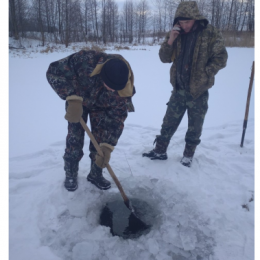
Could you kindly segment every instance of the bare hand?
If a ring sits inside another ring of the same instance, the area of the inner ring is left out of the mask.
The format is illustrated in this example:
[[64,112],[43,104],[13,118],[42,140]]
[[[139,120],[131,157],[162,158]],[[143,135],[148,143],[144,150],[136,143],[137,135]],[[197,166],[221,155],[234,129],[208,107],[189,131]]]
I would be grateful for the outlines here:
[[181,30],[180,25],[175,25],[172,29],[170,33],[170,37],[168,41],[168,44],[171,45],[172,45],[172,44],[176,38],[177,38],[180,33],[179,31]]

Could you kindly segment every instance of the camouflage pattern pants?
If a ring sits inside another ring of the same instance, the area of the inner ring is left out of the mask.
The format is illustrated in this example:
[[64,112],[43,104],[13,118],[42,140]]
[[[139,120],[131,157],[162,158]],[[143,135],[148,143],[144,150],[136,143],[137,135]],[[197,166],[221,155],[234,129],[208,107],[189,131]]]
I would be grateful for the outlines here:
[[[63,157],[65,162],[69,162],[78,163],[84,155],[83,149],[84,143],[85,131],[80,123],[72,123],[68,122],[68,133],[66,139],[66,146],[65,153]],[[83,106],[83,113],[82,117],[86,124],[89,116],[90,120],[91,127],[91,131],[96,140],[98,144],[102,142],[102,136],[105,130],[104,120],[102,119],[107,118],[105,110],[103,112],[102,110],[94,111],[93,110],[89,111],[86,107]],[[89,148],[90,153],[89,156],[91,160],[95,161],[95,156],[97,152],[93,144],[90,141]],[[115,129],[115,134],[120,136],[123,130],[124,129]],[[117,140],[111,136],[111,145],[115,145]],[[107,120],[106,124],[109,121]],[[66,106],[67,108],[67,101]]]
[[[168,107],[166,113],[164,117],[163,122],[161,129],[161,135],[157,136],[156,141],[156,148],[158,145],[158,152],[166,152],[167,147],[173,135],[177,129],[187,109],[188,119],[188,129],[186,133],[185,139],[186,145],[184,153],[187,157],[193,156],[197,145],[200,143],[200,137],[202,132],[202,128],[204,121],[205,116],[208,109],[208,98],[209,96],[208,91],[204,92],[200,97],[194,100],[189,92],[181,89],[176,91],[172,94],[168,103]],[[165,148],[165,151],[162,149]]]

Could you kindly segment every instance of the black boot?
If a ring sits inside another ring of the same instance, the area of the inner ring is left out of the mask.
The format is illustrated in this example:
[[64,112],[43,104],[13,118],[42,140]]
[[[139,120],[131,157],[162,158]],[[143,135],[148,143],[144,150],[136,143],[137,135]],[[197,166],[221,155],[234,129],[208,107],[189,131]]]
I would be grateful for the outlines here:
[[98,167],[92,160],[91,165],[91,170],[87,177],[87,180],[91,182],[93,184],[98,188],[102,190],[106,190],[110,188],[111,187],[111,183],[103,177],[102,172],[102,168]]
[[64,168],[66,176],[64,183],[64,187],[69,191],[75,191],[78,187],[77,179],[78,171],[78,162],[72,161],[68,161],[64,160],[65,166],[64,164]]
[[166,152],[161,154],[160,153],[156,153],[155,150],[151,150],[151,151],[147,153],[143,153],[142,157],[143,155],[143,157],[147,157],[151,159],[151,160],[155,160],[157,159],[161,160],[165,160],[169,157],[167,157],[167,153]]
[[155,144],[156,142],[156,148],[147,153],[143,153],[142,155],[143,157],[147,157],[151,159],[151,160],[155,160],[157,159],[162,160],[166,160],[168,158],[167,155],[166,151],[170,141],[166,140],[161,136],[157,135],[155,140],[154,143]]

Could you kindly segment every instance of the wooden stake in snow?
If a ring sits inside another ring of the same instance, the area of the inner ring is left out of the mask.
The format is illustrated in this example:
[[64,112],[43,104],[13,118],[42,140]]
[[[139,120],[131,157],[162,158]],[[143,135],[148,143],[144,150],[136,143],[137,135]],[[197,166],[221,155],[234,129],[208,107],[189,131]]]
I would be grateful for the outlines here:
[[253,83],[254,77],[254,60],[252,66],[252,67],[250,80],[248,92],[247,99],[245,115],[243,126],[243,130],[242,135],[240,147],[243,147],[244,138],[247,126],[248,117],[249,111],[249,107],[251,95]]

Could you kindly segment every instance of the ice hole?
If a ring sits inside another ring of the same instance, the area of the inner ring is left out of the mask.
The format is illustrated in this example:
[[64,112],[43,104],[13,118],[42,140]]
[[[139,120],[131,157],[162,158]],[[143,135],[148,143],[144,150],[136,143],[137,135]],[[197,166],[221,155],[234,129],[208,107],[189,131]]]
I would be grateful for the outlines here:
[[100,216],[100,224],[104,226],[110,227],[110,231],[113,236],[117,236],[121,237],[125,239],[130,239],[137,238],[150,232],[152,228],[157,220],[156,215],[158,214],[154,208],[145,201],[138,199],[132,198],[130,201],[134,209],[134,213],[131,212],[124,203],[122,199],[120,200],[114,200],[106,203],[106,204],[102,209]]

